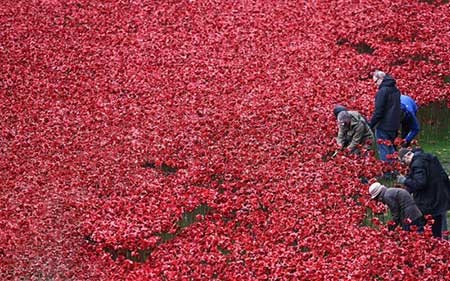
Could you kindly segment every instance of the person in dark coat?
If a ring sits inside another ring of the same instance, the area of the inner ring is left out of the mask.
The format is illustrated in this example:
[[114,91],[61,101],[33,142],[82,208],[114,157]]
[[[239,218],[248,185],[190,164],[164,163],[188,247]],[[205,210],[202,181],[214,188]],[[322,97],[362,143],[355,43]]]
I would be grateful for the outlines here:
[[445,171],[436,156],[426,153],[419,149],[417,150],[402,148],[399,152],[399,158],[402,163],[409,166],[409,172],[406,176],[398,175],[397,182],[405,185],[407,191],[411,193],[417,205],[424,215],[430,215],[434,218],[434,223],[432,227],[433,237],[442,237],[442,227],[444,218],[442,214],[450,209],[450,181]]
[[414,100],[410,97],[405,95],[401,95],[400,99],[401,103],[401,137],[405,142],[401,145],[404,147],[410,146],[411,141],[416,137],[420,130],[420,125],[416,115],[418,107]]
[[392,230],[399,225],[405,230],[409,231],[411,225],[416,225],[420,231],[426,223],[422,213],[414,201],[410,193],[404,189],[400,188],[388,188],[378,182],[374,182],[368,189],[372,199],[379,201],[387,205],[391,211],[392,219],[395,224],[388,228]]
[[374,72],[373,77],[374,82],[379,86],[375,99],[375,108],[371,119],[369,123],[371,129],[375,131],[376,140],[386,140],[390,142],[390,145],[381,143],[378,143],[378,150],[380,159],[387,162],[387,155],[395,153],[394,141],[397,136],[400,125],[401,112],[400,105],[400,92],[396,86],[396,81],[390,75],[378,70]]

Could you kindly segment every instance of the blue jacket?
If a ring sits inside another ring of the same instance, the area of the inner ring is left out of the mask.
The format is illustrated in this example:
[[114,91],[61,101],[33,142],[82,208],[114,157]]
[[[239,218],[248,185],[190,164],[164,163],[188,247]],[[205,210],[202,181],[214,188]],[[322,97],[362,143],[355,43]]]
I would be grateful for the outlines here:
[[401,110],[400,107],[400,92],[396,86],[396,82],[390,75],[386,75],[380,85],[375,98],[375,110],[373,114],[369,125],[372,129],[376,127],[381,130],[390,131],[397,131],[400,127]]
[[409,132],[408,133],[404,132],[406,134],[405,138],[406,142],[411,142],[414,137],[418,134],[420,130],[420,126],[418,121],[416,115],[418,108],[414,100],[410,97],[405,95],[401,95],[400,98],[401,104],[401,108],[403,115],[403,117],[401,123],[403,128],[408,128]]

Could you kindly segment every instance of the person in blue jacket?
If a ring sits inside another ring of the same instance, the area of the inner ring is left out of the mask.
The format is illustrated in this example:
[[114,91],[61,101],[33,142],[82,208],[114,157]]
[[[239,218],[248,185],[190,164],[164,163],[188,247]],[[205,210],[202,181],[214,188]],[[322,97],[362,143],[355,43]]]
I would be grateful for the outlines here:
[[414,100],[410,97],[405,95],[401,95],[400,98],[402,115],[401,116],[401,138],[406,141],[401,145],[404,147],[408,147],[413,139],[416,137],[420,130],[420,125],[416,115],[418,108]]
[[[375,109],[369,123],[370,127],[375,133],[377,141],[381,141],[377,144],[378,148],[379,158],[383,161],[388,161],[387,155],[395,153],[394,141],[397,136],[400,125],[401,112],[400,105],[400,92],[396,86],[396,82],[394,78],[382,71],[376,70],[373,74],[373,80],[378,87],[375,99]],[[391,143],[384,142],[382,141],[388,141]]]

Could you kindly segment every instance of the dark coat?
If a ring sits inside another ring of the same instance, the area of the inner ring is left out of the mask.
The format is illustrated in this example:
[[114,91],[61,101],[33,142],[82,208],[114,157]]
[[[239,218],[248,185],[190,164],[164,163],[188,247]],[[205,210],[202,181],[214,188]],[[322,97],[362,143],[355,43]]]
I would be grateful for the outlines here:
[[386,131],[397,131],[400,127],[401,112],[400,105],[400,92],[396,86],[396,82],[390,75],[386,75],[380,85],[375,98],[375,109],[369,124],[372,129],[373,129],[377,126],[378,129]]
[[448,177],[437,157],[431,154],[420,151],[414,151],[414,155],[410,166],[410,170],[404,183],[408,191],[413,194],[414,200],[421,211],[424,214],[438,215],[450,209],[450,182]]
[[407,190],[400,188],[387,188],[381,192],[379,196],[379,200],[388,206],[391,212],[393,221],[398,225],[404,225],[404,221],[408,218],[414,221],[422,217],[422,214],[420,210],[417,206],[412,197]]

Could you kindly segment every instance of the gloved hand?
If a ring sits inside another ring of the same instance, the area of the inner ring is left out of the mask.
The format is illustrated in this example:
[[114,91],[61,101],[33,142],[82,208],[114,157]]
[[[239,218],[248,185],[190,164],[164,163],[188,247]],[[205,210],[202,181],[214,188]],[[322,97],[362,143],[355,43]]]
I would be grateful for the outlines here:
[[400,176],[397,176],[397,182],[401,184],[404,184],[406,180],[406,177],[402,175],[398,175]]

